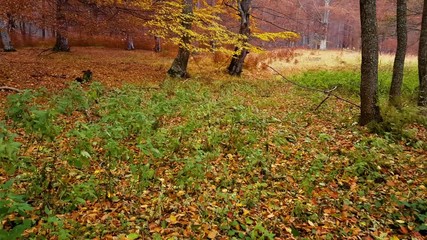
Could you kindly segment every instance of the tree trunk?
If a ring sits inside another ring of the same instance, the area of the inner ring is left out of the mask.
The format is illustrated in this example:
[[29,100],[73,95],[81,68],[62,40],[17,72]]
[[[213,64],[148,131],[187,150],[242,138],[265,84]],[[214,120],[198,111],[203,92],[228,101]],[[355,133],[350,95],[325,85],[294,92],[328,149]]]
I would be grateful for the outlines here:
[[[172,77],[183,78],[190,77],[187,71],[187,67],[190,55],[189,44],[190,46],[190,37],[188,33],[184,32],[182,36],[182,41],[180,44],[178,54],[174,60],[171,67],[168,71],[168,74]],[[192,25],[193,5],[193,0],[184,0],[184,6],[182,14],[184,19],[182,22],[183,27],[188,30],[191,30]]]
[[396,14],[397,18],[396,21],[397,43],[397,47],[394,61],[392,81],[389,94],[389,103],[396,107],[400,107],[401,89],[403,81],[403,77],[404,63],[406,54],[407,42],[407,37],[406,14],[406,9],[407,7],[406,0],[397,0],[397,10]]
[[56,40],[55,45],[53,49],[53,51],[60,52],[66,52],[70,51],[69,42],[68,44],[68,39],[65,35],[64,37],[59,31],[56,34]]
[[376,8],[376,0],[360,0],[361,35],[362,37],[362,53],[361,76],[360,94],[361,96],[361,108],[360,125],[365,125],[373,121],[378,122],[382,121],[380,113],[380,109],[377,102],[378,100],[377,90],[378,86],[378,38],[377,31]]
[[154,37],[155,43],[154,51],[157,52],[161,52],[161,38],[157,36]]
[[229,75],[235,75],[240,76],[242,72],[243,68],[244,61],[249,51],[243,46],[247,43],[251,33],[250,30],[250,16],[251,0],[240,0],[238,3],[238,8],[240,16],[240,28],[239,32],[242,36],[242,49],[235,47],[236,54],[234,55],[228,68]]
[[66,22],[65,15],[63,11],[65,4],[67,4],[67,0],[56,0],[56,25],[57,23],[56,40],[54,48],[53,46],[53,51],[62,52],[66,52],[70,51],[67,34],[67,27]]
[[422,17],[421,30],[419,42],[418,59],[419,84],[419,90],[418,105],[421,106],[426,107],[427,105],[427,0],[424,0],[424,4]]
[[134,41],[132,36],[130,35],[132,34],[126,33],[126,42],[127,46],[126,50],[135,50]]
[[322,23],[322,40],[321,38],[319,49],[322,50],[326,50],[327,48],[327,42],[329,23],[330,10],[329,8],[331,0],[324,0],[324,8]]
[[12,52],[17,50],[12,45],[11,39],[8,32],[7,25],[3,20],[0,20],[0,33],[3,46],[4,51],[8,52]]

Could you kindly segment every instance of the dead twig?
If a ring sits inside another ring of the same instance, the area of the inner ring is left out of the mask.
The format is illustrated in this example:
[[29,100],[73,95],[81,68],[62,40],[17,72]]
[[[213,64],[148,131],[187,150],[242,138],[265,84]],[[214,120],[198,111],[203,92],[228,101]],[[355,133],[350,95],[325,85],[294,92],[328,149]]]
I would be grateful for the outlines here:
[[314,110],[315,111],[317,111],[323,104],[325,102],[331,97],[332,91],[336,90],[337,88],[337,86],[333,87],[335,88],[329,90],[327,94],[326,98],[324,98]]
[[17,93],[21,92],[22,92],[22,91],[16,88],[12,87],[4,86],[0,86],[0,90],[5,90],[19,92]]
[[[48,51],[52,50],[52,48],[48,48],[43,50],[36,56],[40,56],[44,53]],[[49,54],[48,53],[48,55],[49,55]]]
[[337,99],[345,102],[356,107],[361,108],[361,106],[351,101],[341,97],[337,95],[332,93],[333,91],[337,89],[337,86],[335,86],[331,89],[324,90],[311,87],[305,86],[289,79],[287,78],[282,74],[278,71],[272,67],[268,65],[265,65],[269,68],[284,79],[285,81],[290,83],[303,89],[309,90],[311,91],[320,92],[328,95],[327,96],[315,109],[316,111],[325,101],[331,97],[335,97]]

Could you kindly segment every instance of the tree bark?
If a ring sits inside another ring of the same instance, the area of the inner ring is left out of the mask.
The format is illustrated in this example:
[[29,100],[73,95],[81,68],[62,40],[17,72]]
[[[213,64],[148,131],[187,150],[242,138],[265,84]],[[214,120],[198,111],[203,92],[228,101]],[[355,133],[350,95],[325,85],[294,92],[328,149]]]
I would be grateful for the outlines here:
[[157,52],[161,52],[161,38],[157,36],[154,37],[155,43],[154,51]]
[[407,7],[406,0],[397,0],[396,21],[397,43],[397,47],[394,61],[392,81],[389,94],[389,103],[396,107],[400,107],[401,89],[403,81],[403,77],[404,63],[406,54],[407,42],[407,28],[406,11]]
[[0,20],[0,33],[3,46],[3,50],[6,52],[12,52],[17,50],[13,47],[11,39],[8,31],[7,24],[2,20]]
[[330,10],[329,8],[331,0],[324,0],[324,8],[322,23],[322,40],[321,38],[319,49],[322,50],[326,50],[327,48],[327,42],[329,23]]
[[[188,63],[190,55],[190,49],[189,51],[190,41],[190,37],[188,33],[183,33],[182,37],[182,41],[179,47],[178,54],[174,60],[171,67],[168,71],[168,74],[172,77],[180,78],[184,78],[189,77],[187,70]],[[183,17],[182,24],[185,29],[191,30],[192,26],[193,4],[193,0],[184,0]]]
[[424,0],[424,4],[422,17],[421,30],[419,42],[418,59],[419,84],[419,88],[418,105],[421,106],[426,107],[427,105],[427,0]]
[[59,52],[66,52],[70,51],[69,42],[68,44],[68,39],[67,37],[62,35],[61,32],[58,31],[56,34],[56,40],[55,45],[53,49],[54,51]]
[[228,74],[233,75],[240,76],[243,70],[244,61],[249,52],[244,46],[247,43],[251,33],[250,28],[250,18],[251,0],[239,0],[238,3],[238,8],[240,16],[240,28],[239,32],[242,36],[242,48],[235,47],[235,51],[236,53],[233,57],[228,68]]
[[376,0],[360,0],[361,35],[362,37],[362,53],[361,76],[360,94],[361,96],[361,108],[360,125],[365,125],[371,122],[379,122],[383,120],[380,113],[380,109],[378,105],[378,97],[377,93],[378,85],[378,39],[377,30],[376,7]]
[[132,35],[128,33],[126,33],[126,46],[127,44],[126,50],[135,50],[134,41]]
[[65,16],[64,12],[64,7],[68,0],[56,0],[56,22],[57,26],[56,33],[56,40],[54,48],[53,46],[53,51],[62,52],[66,52],[70,51],[70,49],[67,34],[67,28]]

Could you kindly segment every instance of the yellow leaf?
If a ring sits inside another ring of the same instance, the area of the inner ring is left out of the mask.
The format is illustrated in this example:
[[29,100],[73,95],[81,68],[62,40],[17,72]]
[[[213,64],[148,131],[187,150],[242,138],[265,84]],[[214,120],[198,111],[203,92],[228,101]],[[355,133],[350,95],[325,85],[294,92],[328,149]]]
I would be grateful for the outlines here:
[[208,234],[208,238],[210,239],[214,239],[216,236],[218,232],[214,230],[210,231]]
[[243,215],[247,215],[251,212],[250,211],[244,208],[243,209]]
[[180,197],[184,195],[185,193],[185,191],[181,190],[182,191],[178,191],[177,196]]
[[177,217],[174,215],[170,215],[169,219],[169,223],[174,224],[178,223],[177,222]]

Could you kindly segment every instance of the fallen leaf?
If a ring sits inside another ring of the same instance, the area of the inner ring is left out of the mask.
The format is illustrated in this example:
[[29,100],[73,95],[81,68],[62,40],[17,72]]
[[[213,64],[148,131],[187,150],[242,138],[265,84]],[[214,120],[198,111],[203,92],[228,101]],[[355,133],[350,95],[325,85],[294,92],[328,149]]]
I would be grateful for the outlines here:
[[218,232],[214,230],[213,230],[208,233],[208,237],[209,239],[213,239],[217,236]]

